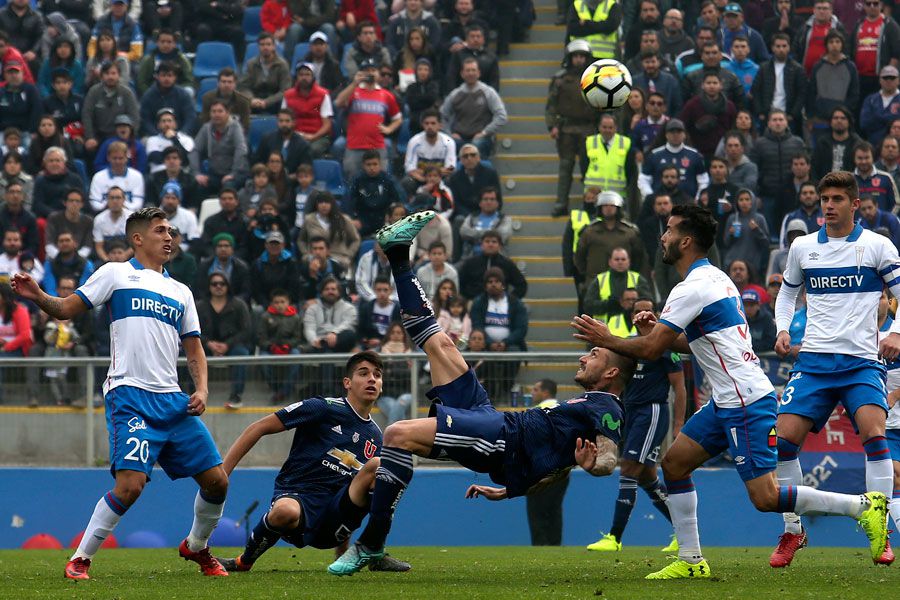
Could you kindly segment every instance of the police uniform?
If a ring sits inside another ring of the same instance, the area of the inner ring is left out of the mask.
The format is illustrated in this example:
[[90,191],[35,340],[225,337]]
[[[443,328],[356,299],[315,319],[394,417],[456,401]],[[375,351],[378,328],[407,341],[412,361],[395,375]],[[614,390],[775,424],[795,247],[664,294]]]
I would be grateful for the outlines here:
[[618,300],[626,289],[633,288],[639,290],[639,296],[650,296],[650,290],[638,272],[630,270],[622,273],[610,270],[598,274],[588,285],[585,295],[585,306],[590,311],[594,318],[609,322],[611,317],[622,312],[618,304]]
[[[587,23],[603,23],[611,19],[618,18],[612,13],[617,4],[616,0],[599,0],[593,8],[588,0],[575,0],[572,7],[579,21]],[[594,60],[605,58],[615,58],[618,44],[618,32],[616,28],[608,33],[596,32],[581,36],[569,35],[570,42],[576,39],[582,39],[588,42]]]
[[571,209],[569,220],[564,231],[562,246],[563,269],[565,275],[573,278],[574,283],[579,300],[578,314],[582,314],[582,291],[584,280],[583,275],[576,270],[574,259],[582,231],[596,218],[597,210],[596,204],[585,202],[580,209]]
[[585,171],[583,180],[585,187],[597,187],[604,191],[613,191],[624,197],[627,196],[629,161],[631,154],[631,138],[616,133],[607,143],[599,133],[585,138],[585,154],[588,160],[588,165]]

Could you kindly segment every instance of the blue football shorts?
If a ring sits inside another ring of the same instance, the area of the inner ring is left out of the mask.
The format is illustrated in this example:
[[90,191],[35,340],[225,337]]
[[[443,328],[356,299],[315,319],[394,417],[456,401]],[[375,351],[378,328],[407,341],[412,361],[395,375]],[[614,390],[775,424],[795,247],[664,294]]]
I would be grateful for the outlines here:
[[900,429],[886,429],[886,438],[892,460],[896,461],[900,461]]
[[649,403],[641,405],[625,405],[623,437],[621,458],[647,465],[656,465],[659,461],[659,448],[669,429],[669,404]]
[[189,397],[182,392],[156,393],[130,386],[119,386],[109,391],[106,396],[106,415],[109,437],[110,459],[110,469],[113,475],[119,470],[131,470],[145,473],[149,481],[155,462],[159,464],[171,479],[194,476],[222,463],[222,459],[208,430],[200,418],[189,415],[187,411]]
[[368,513],[368,509],[355,506],[349,499],[349,482],[337,492],[301,493],[291,493],[277,494],[272,501],[272,505],[281,498],[290,498],[300,504],[302,513],[300,527],[281,536],[285,541],[299,548],[309,546],[319,549],[330,549],[341,545],[358,528]]
[[864,405],[876,405],[888,412],[885,368],[874,361],[871,365],[837,373],[812,373],[800,370],[792,371],[790,378],[783,391],[778,410],[778,414],[794,414],[808,418],[813,422],[812,431],[817,432],[822,430],[838,403],[843,405],[856,431],[858,431],[854,418],[857,410]]
[[681,429],[681,433],[698,443],[713,457],[728,449],[733,458],[735,466],[742,480],[747,481],[775,470],[777,461],[775,425],[776,421],[777,398],[773,392],[747,406],[735,408],[725,408],[717,407],[712,399],[692,415]]

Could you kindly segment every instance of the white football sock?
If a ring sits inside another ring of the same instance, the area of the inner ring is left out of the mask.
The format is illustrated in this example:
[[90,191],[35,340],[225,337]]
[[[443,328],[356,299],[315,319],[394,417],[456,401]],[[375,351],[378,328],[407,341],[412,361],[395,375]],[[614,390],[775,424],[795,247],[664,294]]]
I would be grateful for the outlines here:
[[[776,475],[779,486],[794,486],[799,488],[802,484],[802,471],[799,459],[797,458],[787,461],[778,461],[776,467]],[[783,518],[785,526],[785,533],[798,534],[802,533],[802,526],[801,519],[797,513],[783,513]]]
[[881,460],[873,461],[867,460],[865,466],[866,492],[879,492],[884,494],[890,499],[893,493],[893,469],[892,460]]
[[218,504],[209,502],[202,497],[199,490],[195,498],[194,509],[194,519],[191,530],[187,538],[187,543],[188,549],[192,552],[197,552],[202,550],[207,547],[209,539],[217,525],[223,513],[224,507],[224,500]]
[[679,548],[678,554],[679,558],[693,564],[697,563],[703,558],[700,546],[697,513],[698,497],[696,491],[686,493],[670,494],[666,502],[669,510]]
[[122,516],[111,509],[106,497],[102,497],[97,503],[77,549],[70,559],[80,558],[91,559],[97,552],[102,544],[119,522]]
[[823,515],[841,515],[856,518],[869,507],[869,500],[863,495],[842,494],[818,490],[807,486],[798,486],[796,490],[797,494],[795,509],[796,514]]

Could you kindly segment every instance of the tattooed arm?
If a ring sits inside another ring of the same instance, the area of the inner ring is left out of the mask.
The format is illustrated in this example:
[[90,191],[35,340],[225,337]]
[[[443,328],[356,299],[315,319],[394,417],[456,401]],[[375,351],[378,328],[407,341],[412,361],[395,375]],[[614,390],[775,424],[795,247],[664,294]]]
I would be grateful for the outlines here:
[[14,275],[11,281],[11,286],[18,295],[33,302],[46,313],[52,317],[64,320],[71,319],[85,312],[89,307],[79,295],[73,294],[64,299],[46,294],[31,276],[23,273],[19,273]]
[[183,339],[182,344],[186,354],[189,372],[195,386],[195,392],[191,395],[188,410],[189,414],[199,416],[205,411],[208,398],[207,365],[206,357],[199,337],[191,336]]

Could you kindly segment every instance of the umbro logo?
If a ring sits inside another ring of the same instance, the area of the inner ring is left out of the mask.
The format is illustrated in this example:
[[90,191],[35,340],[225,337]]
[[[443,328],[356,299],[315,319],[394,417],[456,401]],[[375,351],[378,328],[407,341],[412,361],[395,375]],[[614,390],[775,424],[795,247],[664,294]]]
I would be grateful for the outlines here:
[[140,276],[138,275],[133,274],[128,276],[128,280],[134,282],[140,281]]
[[810,252],[808,256],[809,260],[813,261],[817,261],[819,258],[819,253],[815,252]]
[[342,430],[340,425],[337,425],[331,428],[332,430],[333,431],[338,434],[342,434]]

